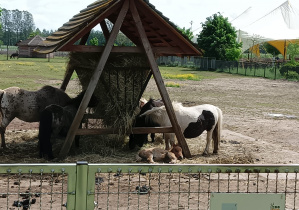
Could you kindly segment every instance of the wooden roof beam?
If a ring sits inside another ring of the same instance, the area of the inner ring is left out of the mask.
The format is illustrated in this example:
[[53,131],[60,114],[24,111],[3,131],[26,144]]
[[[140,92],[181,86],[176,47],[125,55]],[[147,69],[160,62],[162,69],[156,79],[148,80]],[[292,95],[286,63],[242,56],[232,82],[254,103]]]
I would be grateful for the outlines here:
[[[190,47],[188,48],[182,48],[180,49],[184,52],[181,53],[192,54],[199,52],[191,43],[187,40],[175,29],[170,25],[168,25],[162,24],[164,22],[165,22],[163,18],[156,13],[151,10],[151,16],[152,22],[156,23],[154,24],[160,23],[162,23],[161,24],[160,31],[167,35],[170,38],[179,46],[183,46],[187,45]],[[141,13],[148,16],[149,15],[149,11],[145,8],[149,6],[144,2],[142,1],[136,1],[137,5],[136,6]],[[190,48],[195,50],[193,50],[189,51]],[[168,32],[171,31],[171,33]]]
[[66,51],[64,49],[64,47],[68,45],[72,45],[83,36],[84,36],[85,33],[86,35],[86,31],[89,31],[94,28],[97,24],[102,22],[105,18],[106,17],[113,13],[114,13],[121,8],[122,4],[119,2],[117,2],[111,6],[110,7],[110,8],[105,11],[100,15],[91,21],[87,26],[82,29],[70,39],[60,47],[56,50],[62,51]]

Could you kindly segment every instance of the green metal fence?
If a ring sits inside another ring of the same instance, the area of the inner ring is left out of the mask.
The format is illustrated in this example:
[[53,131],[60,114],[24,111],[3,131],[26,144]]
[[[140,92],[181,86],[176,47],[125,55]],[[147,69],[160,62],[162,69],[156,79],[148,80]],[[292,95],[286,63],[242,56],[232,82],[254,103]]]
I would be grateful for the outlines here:
[[[217,205],[223,209],[228,208],[237,209],[230,206],[241,202],[239,198],[254,199],[255,203],[265,203],[267,199],[271,201],[268,209],[299,209],[298,186],[298,177],[299,165],[200,165],[196,164],[188,165],[151,164],[89,164],[85,162],[79,162],[75,164],[0,164],[0,209],[75,209],[80,210],[89,209],[195,209],[218,209]],[[219,204],[222,197],[225,201],[230,199],[230,203]],[[252,204],[251,209],[259,210]],[[281,198],[279,204],[277,198]]]

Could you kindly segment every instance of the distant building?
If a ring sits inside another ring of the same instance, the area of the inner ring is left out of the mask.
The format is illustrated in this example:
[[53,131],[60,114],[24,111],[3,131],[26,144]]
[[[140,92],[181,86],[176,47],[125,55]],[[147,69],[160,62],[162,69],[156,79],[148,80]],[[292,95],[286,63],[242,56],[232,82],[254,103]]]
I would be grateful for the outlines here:
[[23,41],[19,41],[16,45],[17,45],[19,49],[18,48],[19,53],[19,57],[32,58],[48,58],[49,55],[51,59],[52,58],[53,58],[54,53],[46,54],[41,54],[34,51],[34,50],[38,45],[40,43],[46,39],[38,35],[37,35],[33,37]]

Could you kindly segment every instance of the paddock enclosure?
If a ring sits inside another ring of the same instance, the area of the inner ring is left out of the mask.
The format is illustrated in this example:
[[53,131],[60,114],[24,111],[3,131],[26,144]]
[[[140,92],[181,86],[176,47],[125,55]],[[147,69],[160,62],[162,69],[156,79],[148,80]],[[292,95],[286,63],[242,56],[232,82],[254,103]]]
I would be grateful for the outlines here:
[[[77,164],[14,164],[10,165],[0,164],[1,184],[1,205],[0,209],[10,209],[12,205],[19,204],[19,208],[23,208],[23,204],[26,199],[30,201],[29,209],[89,209],[180,209],[220,209],[230,199],[231,204],[237,204],[240,209],[248,209],[241,205],[246,204],[245,200],[256,199],[250,205],[251,209],[298,209],[299,204],[298,197],[298,165],[238,165],[201,165],[197,164],[189,165],[164,165],[133,164],[129,165],[119,164],[89,164],[85,162],[77,162]],[[241,201],[237,199],[242,196],[247,199]],[[259,208],[263,203],[268,208]],[[226,200],[220,200],[222,196],[227,196]],[[264,199],[262,203],[258,201]]]
[[[183,56],[202,55],[181,33],[176,30],[174,25],[147,1],[137,0],[101,0],[90,5],[72,18],[43,42],[36,50],[46,54],[55,51],[71,51],[67,71],[60,88],[65,89],[69,84],[73,71],[78,74],[80,84],[87,90],[72,126],[62,146],[59,155],[64,158],[68,153],[75,135],[86,135],[130,132],[130,120],[133,116],[140,97],[147,89],[146,96],[152,93],[148,84],[153,83],[156,88],[154,98],[161,97],[165,103],[173,126],[166,132],[174,132],[184,147],[185,142],[174,116],[168,93],[172,94],[172,99],[177,100],[181,94],[197,93],[189,99],[181,98],[186,104],[197,104],[210,103],[224,108],[225,131],[221,143],[219,156],[202,157],[200,153],[201,149],[199,143],[189,149],[193,152],[191,157],[188,146],[183,148],[186,155],[193,158],[186,158],[178,165],[162,165],[134,164],[133,153],[125,157],[126,147],[118,155],[116,151],[107,156],[123,163],[116,163],[102,159],[98,155],[95,163],[80,162],[74,163],[41,163],[37,164],[17,163],[29,159],[27,155],[18,153],[22,158],[16,158],[13,164],[0,164],[0,188],[1,202],[0,209],[20,209],[29,203],[31,209],[179,209],[209,209],[230,208],[249,204],[239,203],[240,197],[248,200],[265,201],[267,207],[262,209],[298,209],[298,166],[296,162],[298,144],[291,144],[293,137],[286,140],[292,146],[286,146],[285,142],[278,144],[272,139],[268,139],[275,131],[273,126],[265,127],[269,122],[276,122],[280,129],[285,122],[291,129],[296,119],[289,124],[289,119],[272,119],[267,121],[261,115],[267,116],[272,99],[268,101],[256,101],[240,100],[242,93],[235,85],[235,81],[227,81],[225,85],[217,80],[207,80],[193,86],[186,84],[181,89],[190,88],[185,92],[166,88],[155,59],[160,56],[178,55]],[[89,31],[98,24],[101,26],[106,37],[106,46],[85,46]],[[131,47],[112,46],[116,36],[120,30],[137,46]],[[85,113],[88,101],[94,92],[102,101],[91,116]],[[282,111],[285,99],[282,93],[278,108],[270,111]],[[274,93],[276,88],[285,85],[278,82],[268,86]],[[82,129],[78,129],[80,121],[89,119]],[[244,162],[256,165],[238,164],[240,156],[244,158]],[[16,153],[12,148],[10,153],[3,155],[3,160],[9,159],[9,154]],[[249,81],[241,78],[238,83],[245,86]],[[262,91],[257,88],[258,97],[265,98]],[[231,93],[226,93],[222,89],[226,84]],[[113,25],[112,29],[108,29],[106,21],[110,21]],[[82,156],[71,156],[72,160],[79,160]],[[199,86],[203,84],[208,88],[203,91]],[[221,202],[221,199],[230,199],[229,203]],[[245,134],[254,137],[241,139]],[[31,143],[30,147],[27,151],[35,147],[35,143]],[[245,131],[241,129],[245,122],[247,126]],[[242,104],[235,110],[237,102]],[[96,119],[98,124],[89,123]],[[268,165],[258,165],[268,161]],[[235,164],[214,164],[221,163],[237,163]],[[224,97],[219,102],[220,95]],[[285,140],[281,134],[281,141]],[[11,141],[12,146],[17,143]]]

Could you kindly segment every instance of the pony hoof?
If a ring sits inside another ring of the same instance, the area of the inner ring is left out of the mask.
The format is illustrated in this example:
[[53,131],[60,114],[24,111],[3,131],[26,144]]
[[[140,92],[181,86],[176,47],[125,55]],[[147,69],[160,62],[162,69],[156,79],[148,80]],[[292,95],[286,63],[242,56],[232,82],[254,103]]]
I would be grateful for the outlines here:
[[207,157],[209,156],[209,154],[205,152],[201,155]]

